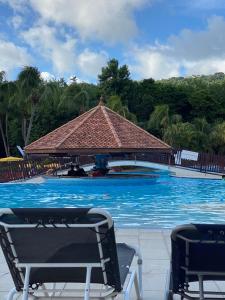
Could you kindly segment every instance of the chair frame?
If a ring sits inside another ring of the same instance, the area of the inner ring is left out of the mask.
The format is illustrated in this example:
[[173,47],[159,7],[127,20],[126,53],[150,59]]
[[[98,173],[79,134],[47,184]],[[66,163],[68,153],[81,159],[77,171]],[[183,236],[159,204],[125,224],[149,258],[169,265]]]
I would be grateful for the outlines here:
[[[46,224],[42,227],[55,228],[63,228],[67,227],[74,228],[90,228],[95,229],[98,244],[100,259],[100,263],[20,263],[17,257],[15,248],[8,229],[17,228],[34,228],[38,226],[40,227],[40,224],[7,224],[0,221],[0,225],[5,228],[12,252],[15,258],[14,262],[17,268],[21,270],[21,269],[25,268],[25,277],[21,273],[21,278],[24,284],[22,291],[17,291],[16,288],[11,289],[7,296],[7,300],[13,300],[15,295],[22,295],[22,300],[28,300],[30,297],[34,299],[40,299],[48,297],[52,299],[70,299],[84,296],[84,300],[114,298],[119,294],[123,295],[125,300],[129,300],[132,287],[135,286],[137,298],[139,300],[143,299],[142,276],[142,257],[138,249],[132,246],[135,251],[135,255],[137,258],[138,272],[135,270],[129,270],[126,280],[126,282],[128,278],[128,282],[122,286],[122,290],[118,293],[114,288],[107,285],[107,275],[104,269],[105,262],[109,262],[110,258],[103,259],[103,253],[100,235],[98,231],[99,226],[107,224],[109,229],[113,224],[113,222],[110,215],[105,210],[92,208],[88,213],[100,214],[106,217],[106,220],[91,224]],[[56,287],[56,283],[53,283],[53,287],[49,289],[43,283],[42,290],[35,291],[30,288],[29,285],[30,272],[32,268],[57,268],[86,268],[86,280],[84,289],[64,289],[66,284],[64,284],[64,288],[62,289]],[[91,289],[91,273],[93,268],[102,268],[104,283],[103,288],[95,289]],[[13,213],[10,209],[0,210],[0,215],[4,213],[13,214]],[[63,293],[72,293],[70,297],[61,295]],[[60,293],[61,296],[55,296],[56,293]]]
[[[180,234],[177,234],[176,237],[185,241],[185,266],[180,266],[185,272],[185,282],[184,289],[180,289],[179,292],[175,293],[173,291],[171,274],[172,276],[172,263],[170,269],[167,273],[166,286],[165,291],[165,295],[164,300],[172,300],[174,294],[180,295],[182,300],[184,299],[193,300],[206,300],[204,299],[213,300],[217,300],[222,298],[214,297],[205,297],[205,295],[219,295],[224,296],[225,292],[207,291],[204,290],[204,276],[217,276],[225,277],[225,272],[215,272],[196,270],[189,270],[189,254],[190,244],[194,243],[209,244],[219,243],[217,241],[203,239],[199,240],[187,238]],[[196,275],[198,278],[199,290],[189,290],[189,282],[188,275]],[[176,232],[184,228],[183,226],[178,226]],[[188,229],[188,226],[193,227],[193,225],[186,225],[185,229]],[[225,241],[221,241],[219,242],[225,244]],[[200,297],[190,296],[192,295],[197,295]]]

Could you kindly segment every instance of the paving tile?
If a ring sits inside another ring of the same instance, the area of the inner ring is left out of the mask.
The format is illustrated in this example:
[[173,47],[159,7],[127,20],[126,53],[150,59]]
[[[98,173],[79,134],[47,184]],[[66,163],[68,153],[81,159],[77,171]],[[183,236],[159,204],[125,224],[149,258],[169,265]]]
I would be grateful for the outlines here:
[[[143,300],[164,300],[163,296],[164,294],[164,292],[162,291],[146,291],[146,289],[143,293]],[[131,293],[131,300],[137,300],[135,290],[133,289]],[[124,299],[122,297],[117,297],[116,300]]]
[[172,230],[170,229],[164,229],[163,231],[162,229],[162,234],[166,237],[170,238],[170,237]]
[[7,265],[6,262],[4,263],[0,263],[0,276],[6,273],[9,273],[9,270]]
[[153,274],[166,274],[169,269],[170,261],[167,259],[147,259],[143,261],[143,275],[148,276],[146,275]]
[[127,236],[138,237],[139,235],[139,229],[115,229],[115,233],[116,237],[119,236],[123,235]]
[[5,259],[2,251],[0,247],[0,263],[4,262],[5,264]]
[[138,245],[139,243],[139,242],[138,238],[130,236],[126,236],[120,235],[122,236],[118,236],[116,239],[116,242],[119,243],[125,243],[129,245]]
[[153,238],[153,240],[158,239],[162,239],[163,237],[162,231],[154,231],[144,230],[140,230],[139,237],[140,241],[142,239],[152,240]]
[[140,248],[142,253],[143,259],[169,259],[169,254],[163,239],[158,239],[160,240],[140,240]]
[[164,292],[162,291],[144,291],[143,298],[143,300],[163,300],[164,298]]
[[143,289],[147,291],[162,291],[164,292],[166,284],[166,274],[153,274],[155,273],[151,274],[143,275]]
[[171,239],[168,237],[164,237],[164,239],[163,239],[170,254],[171,250]]
[[0,292],[2,292],[9,291],[12,287],[13,289],[14,284],[13,286],[13,282],[10,275],[9,274],[5,274],[5,275],[0,276]]
[[5,300],[7,295],[7,293],[5,292],[0,292],[0,300]]

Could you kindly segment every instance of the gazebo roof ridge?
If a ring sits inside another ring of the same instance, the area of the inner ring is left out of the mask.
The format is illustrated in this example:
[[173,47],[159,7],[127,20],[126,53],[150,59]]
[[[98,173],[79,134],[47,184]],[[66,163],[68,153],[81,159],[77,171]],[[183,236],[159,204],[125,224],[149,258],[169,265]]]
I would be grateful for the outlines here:
[[101,104],[100,105],[102,110],[107,122],[108,122],[110,128],[114,136],[116,141],[117,141],[118,145],[119,148],[120,146],[121,148],[122,144],[120,140],[119,137],[114,129],[111,121],[109,117],[106,112],[106,106],[103,104],[105,103]]
[[[80,117],[84,117],[85,113],[86,114],[88,115],[75,127],[74,127],[73,131],[72,131],[62,139],[63,140],[59,142],[56,146],[57,147],[59,147],[62,143],[63,145],[63,142],[73,134],[75,130],[77,130],[90,116],[91,118],[91,115],[95,113],[98,108],[98,106],[95,107],[91,109],[79,116]],[[73,121],[78,118],[77,116],[77,118],[70,120]]]
[[151,134],[149,132],[138,126],[134,123],[127,119],[121,115],[112,110],[104,105],[105,108],[113,113],[117,115],[123,119],[127,122],[128,122],[132,125],[139,129],[140,130],[141,130],[145,133],[146,133],[152,137],[153,138],[159,141],[159,142],[164,144],[165,146],[170,147],[168,144],[158,138]]

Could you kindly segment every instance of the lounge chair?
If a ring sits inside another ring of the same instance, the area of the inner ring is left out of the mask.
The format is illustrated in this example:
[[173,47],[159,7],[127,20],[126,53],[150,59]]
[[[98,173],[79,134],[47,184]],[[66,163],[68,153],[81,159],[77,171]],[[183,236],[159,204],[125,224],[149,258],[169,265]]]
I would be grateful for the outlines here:
[[[7,299],[12,300],[15,294],[21,294],[23,300],[27,300],[30,296],[35,299],[48,298],[54,299],[60,296],[60,300],[66,294],[68,299],[75,299],[82,296],[86,300],[93,298],[108,298],[112,299],[119,294],[123,294],[125,300],[130,299],[131,289],[134,283],[138,299],[142,299],[142,260],[138,251],[125,244],[116,244],[115,239],[113,222],[109,214],[101,209],[57,208],[53,209],[4,209],[0,211],[0,243],[14,282],[15,288],[10,291]],[[135,270],[131,271],[130,267],[135,255],[138,256],[138,277]],[[73,289],[68,289],[68,285],[62,283],[72,283]]]
[[[171,258],[171,269],[168,275],[166,298],[168,300],[173,299],[173,295],[176,294],[180,295],[182,299],[218,299],[219,295],[221,299],[225,292],[204,290],[204,281],[213,281],[211,280],[225,281],[225,225],[200,224],[196,225],[189,224],[177,227],[172,231],[171,238],[171,245],[172,249]],[[197,288],[191,290],[191,283],[197,282]]]

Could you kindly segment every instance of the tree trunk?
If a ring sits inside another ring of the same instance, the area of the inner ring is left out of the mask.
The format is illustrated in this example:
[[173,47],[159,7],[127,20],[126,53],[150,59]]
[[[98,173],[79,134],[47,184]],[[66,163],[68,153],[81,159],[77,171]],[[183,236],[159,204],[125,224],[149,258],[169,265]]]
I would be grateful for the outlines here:
[[7,157],[9,156],[8,149],[5,136],[2,124],[2,120],[0,118],[0,130],[3,142],[5,152]]
[[29,119],[29,124],[25,140],[25,146],[27,146],[29,142],[31,131],[32,127],[35,114],[36,108],[35,104],[32,108],[30,120]]
[[23,117],[22,122],[22,137],[25,145],[26,137],[26,119],[27,118]]
[[9,141],[8,132],[8,115],[6,112],[5,121],[5,135],[6,139],[7,149],[8,151],[7,152],[9,157],[10,155]]

